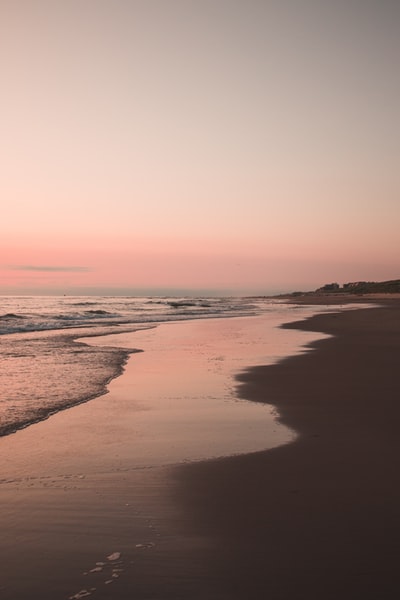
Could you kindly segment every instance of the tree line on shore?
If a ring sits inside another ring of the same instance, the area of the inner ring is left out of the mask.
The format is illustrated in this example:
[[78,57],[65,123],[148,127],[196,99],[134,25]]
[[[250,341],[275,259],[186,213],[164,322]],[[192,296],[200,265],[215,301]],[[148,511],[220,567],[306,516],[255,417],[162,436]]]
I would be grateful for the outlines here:
[[342,287],[337,283],[332,283],[326,284],[320,288],[319,288],[314,292],[321,293],[319,292],[328,293],[343,293],[360,294],[383,293],[400,293],[400,279],[392,280],[381,282],[370,282],[362,281],[345,283]]

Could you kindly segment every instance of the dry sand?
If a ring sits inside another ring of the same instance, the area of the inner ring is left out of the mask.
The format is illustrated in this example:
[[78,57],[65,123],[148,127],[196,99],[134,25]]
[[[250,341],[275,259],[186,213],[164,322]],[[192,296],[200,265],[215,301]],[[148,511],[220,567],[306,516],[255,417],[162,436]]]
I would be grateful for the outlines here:
[[[21,478],[1,486],[1,492],[0,597],[5,600],[84,598],[102,599],[197,600],[244,600],[263,597],[273,600],[394,599],[398,586],[397,568],[400,552],[399,409],[400,301],[388,300],[383,307],[317,316],[292,326],[335,335],[312,344],[314,351],[283,360],[276,365],[252,368],[239,377],[239,394],[244,398],[276,405],[281,422],[300,433],[295,442],[268,451],[180,466],[106,472],[97,468],[85,475],[75,471],[43,477]],[[74,443],[74,422],[69,420],[80,411],[93,410],[96,403],[89,403],[36,426],[36,440],[48,436],[52,426],[54,436],[69,423],[67,434]]]

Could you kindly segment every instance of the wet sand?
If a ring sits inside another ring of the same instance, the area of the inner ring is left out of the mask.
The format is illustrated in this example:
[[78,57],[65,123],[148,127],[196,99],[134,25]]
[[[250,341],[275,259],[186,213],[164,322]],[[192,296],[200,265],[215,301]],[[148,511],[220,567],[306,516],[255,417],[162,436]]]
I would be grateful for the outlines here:
[[[263,364],[266,356],[274,359],[299,350],[299,345],[316,338],[314,334],[282,334],[275,326],[283,320],[276,308],[263,317],[196,320],[165,325],[132,333],[88,339],[89,343],[109,344],[145,350],[131,356],[123,375],[110,382],[108,394],[54,415],[49,419],[0,439],[1,470],[0,475],[0,562],[2,569],[0,596],[2,600],[73,598],[131,598],[133,594],[145,598],[193,596],[209,585],[207,562],[198,559],[204,548],[212,548],[212,542],[206,537],[181,530],[182,510],[175,496],[175,463],[262,449],[293,439],[293,432],[278,426],[269,406],[236,401],[233,373],[249,364]],[[286,316],[293,320],[298,310]]]
[[239,379],[240,396],[254,400],[272,402],[277,406],[282,422],[298,431],[300,435],[294,443],[262,453],[190,466],[179,473],[179,496],[193,531],[210,533],[218,549],[208,563],[218,584],[217,592],[209,597],[238,599],[266,597],[273,600],[306,599],[342,600],[392,598],[398,594],[398,566],[400,554],[400,492],[399,469],[400,445],[399,426],[400,418],[400,302],[394,300],[379,308],[315,316],[307,321],[289,326],[333,334],[332,338],[312,344],[314,352],[287,359],[274,366],[252,368]]
[[[84,456],[83,436],[95,434],[89,429],[76,433],[80,422],[94,422],[97,410],[106,421],[117,417],[104,397],[61,414],[14,436],[30,446],[37,472],[28,473],[23,452],[16,458],[18,444],[10,439],[5,471],[14,460],[20,475],[1,486],[0,553],[3,574],[0,583],[0,597],[5,600],[76,598],[173,600],[240,600],[264,597],[271,600],[393,598],[398,588],[397,569],[400,551],[400,488],[398,470],[400,444],[398,432],[400,385],[399,379],[400,303],[394,299],[381,307],[318,316],[287,327],[335,335],[312,344],[313,350],[268,366],[256,366],[241,374],[237,383],[241,398],[274,404],[278,410],[281,422],[299,433],[295,441],[268,451],[177,466],[129,469],[119,462],[118,447],[108,440],[89,455]],[[66,459],[61,471],[59,458],[41,474],[40,445],[46,443]],[[113,423],[117,429],[125,425],[122,412]]]

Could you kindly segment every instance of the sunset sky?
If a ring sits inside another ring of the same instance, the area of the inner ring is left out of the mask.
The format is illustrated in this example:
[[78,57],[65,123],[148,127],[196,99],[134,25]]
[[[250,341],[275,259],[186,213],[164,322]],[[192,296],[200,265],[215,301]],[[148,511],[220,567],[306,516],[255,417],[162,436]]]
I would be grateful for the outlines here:
[[400,48],[400,1],[390,0],[0,0],[1,138],[0,293],[181,293],[267,293],[313,289],[330,281],[380,280],[400,278],[400,170],[399,166]]

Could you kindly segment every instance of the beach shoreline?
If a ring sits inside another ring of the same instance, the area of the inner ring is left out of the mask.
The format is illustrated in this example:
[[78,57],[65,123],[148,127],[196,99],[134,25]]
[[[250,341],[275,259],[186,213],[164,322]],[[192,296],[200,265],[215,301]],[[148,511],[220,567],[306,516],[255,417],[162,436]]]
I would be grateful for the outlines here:
[[[102,464],[85,472],[58,473],[54,469],[46,478],[25,472],[19,480],[3,482],[2,542],[0,556],[7,577],[0,585],[3,600],[24,600],[36,594],[43,599],[92,597],[99,600],[155,599],[228,600],[268,597],[273,600],[390,598],[397,588],[396,575],[398,553],[400,495],[396,458],[399,453],[397,425],[399,386],[397,371],[400,327],[398,298],[389,298],[380,307],[321,314],[283,327],[323,333],[332,336],[310,343],[310,351],[291,356],[271,365],[253,367],[237,374],[238,395],[247,400],[274,404],[281,422],[298,433],[295,440],[285,445],[250,454],[167,467],[105,470]],[[68,423],[65,443],[74,443],[79,415],[102,407],[107,399],[102,397],[35,426],[35,434],[20,432],[33,444],[54,430],[52,445],[56,450],[58,432]],[[80,464],[80,446],[70,449],[71,464]],[[30,577],[24,583],[16,565]],[[96,466],[95,453],[89,460]]]
[[237,378],[241,397],[262,402],[266,398],[276,406],[280,421],[296,430],[299,435],[292,443],[264,452],[187,467],[179,476],[181,495],[186,512],[193,515],[194,531],[209,529],[221,544],[219,553],[210,562],[221,583],[220,595],[214,598],[258,598],[262,594],[274,600],[303,599],[343,600],[389,598],[396,594],[400,525],[400,489],[397,464],[400,450],[398,427],[400,388],[398,373],[398,359],[400,347],[400,302],[388,297],[380,307],[329,314],[322,314],[285,326],[327,333],[333,337],[312,343],[312,352],[285,359],[276,365],[252,368]]
[[[193,594],[193,578],[207,582],[207,569],[198,575],[200,564],[196,557],[200,541],[179,531],[180,515],[179,504],[173,499],[175,464],[241,453],[276,445],[292,438],[293,432],[277,426],[270,407],[235,400],[233,372],[250,364],[262,364],[265,356],[274,353],[274,359],[301,350],[302,344],[318,336],[283,333],[276,326],[283,322],[282,315],[294,321],[299,311],[282,312],[279,306],[264,316],[200,319],[161,324],[157,327],[99,337],[82,338],[80,342],[107,348],[133,348],[145,350],[131,355],[122,375],[109,382],[108,393],[93,400],[56,413],[49,418],[0,439],[1,469],[0,558],[4,573],[0,586],[1,600],[22,600],[32,596],[44,599],[93,597],[98,598],[131,597],[132,588],[154,598],[153,582],[163,580],[175,593]],[[186,584],[182,583],[180,573],[174,568],[183,562]],[[109,563],[108,557],[120,553],[117,563]],[[208,540],[202,539],[201,545],[208,545]]]

